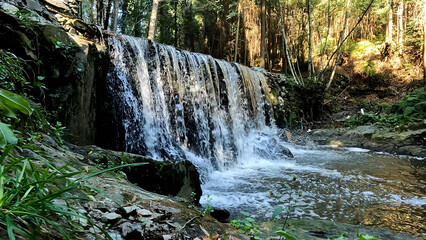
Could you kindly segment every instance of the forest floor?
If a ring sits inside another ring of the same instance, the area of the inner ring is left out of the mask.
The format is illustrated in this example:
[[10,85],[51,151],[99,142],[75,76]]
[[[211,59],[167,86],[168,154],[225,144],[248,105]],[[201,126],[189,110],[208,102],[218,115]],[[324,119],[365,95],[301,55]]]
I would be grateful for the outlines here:
[[336,71],[336,78],[325,96],[324,105],[324,109],[328,116],[324,118],[321,124],[324,127],[338,127],[342,125],[331,116],[340,112],[346,112],[347,115],[359,115],[362,108],[366,112],[372,110],[376,106],[382,104],[387,104],[391,105],[401,100],[413,91],[413,90],[424,86],[423,77],[423,72],[420,59],[416,50],[410,47],[405,48],[401,57],[397,56],[397,52],[392,56],[384,57],[382,53],[384,47],[384,43],[374,43],[366,40],[362,40],[355,44],[351,51],[344,54]]
[[[320,121],[313,122],[308,125],[313,131],[308,133],[306,129],[294,131],[294,141],[300,144],[308,144],[310,140],[317,144],[360,147],[397,154],[421,157],[426,157],[426,119],[424,110],[425,98],[423,76],[420,59],[417,52],[410,48],[406,48],[401,58],[396,55],[392,57],[383,57],[382,51],[384,44],[373,43],[365,40],[357,43],[350,52],[345,53],[336,71],[336,76],[333,83],[326,93],[324,101],[323,114]],[[417,92],[416,99],[411,102],[404,100],[417,89],[422,90]],[[412,108],[417,110],[415,117],[410,113],[406,116],[407,108]],[[391,112],[398,108],[398,113]]]

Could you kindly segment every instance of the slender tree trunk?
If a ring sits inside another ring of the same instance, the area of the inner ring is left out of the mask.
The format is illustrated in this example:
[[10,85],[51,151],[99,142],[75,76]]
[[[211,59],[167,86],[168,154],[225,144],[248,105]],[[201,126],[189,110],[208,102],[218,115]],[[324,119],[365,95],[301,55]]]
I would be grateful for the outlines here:
[[149,25],[148,38],[149,39],[153,40],[155,35],[155,30],[157,18],[159,2],[159,0],[153,0],[152,10],[151,13]]
[[282,6],[282,5],[286,4],[284,0],[284,4],[281,4],[281,1],[283,0],[279,0],[279,4],[281,20],[282,24],[281,25],[283,41],[282,40],[283,47],[283,51],[286,52],[287,59],[288,61],[288,65],[290,69],[292,75],[296,83],[303,86],[303,80],[301,77],[299,80],[299,76],[298,76],[293,63],[290,58],[290,52],[288,48],[288,44],[286,38],[286,34],[284,24],[284,18]]
[[345,39],[345,34],[347,26],[348,18],[349,14],[349,10],[350,0],[347,0],[346,6],[345,13],[344,25],[341,33],[339,47],[338,54],[336,58],[336,59],[331,76],[330,77],[329,81],[326,86],[326,90],[329,88],[333,80],[337,67],[339,61],[341,56],[341,52],[343,43]]
[[393,4],[392,0],[390,2],[390,9],[387,15],[388,16],[388,20],[386,30],[386,38],[385,43],[390,47],[392,45],[393,29]]
[[262,0],[261,3],[261,39],[260,58],[260,67],[265,68],[265,50],[266,46],[265,42],[266,32],[266,12],[265,1],[267,0]]
[[400,1],[398,5],[397,14],[397,40],[399,57],[402,57],[403,43],[403,30],[404,32],[403,25],[403,20],[404,2],[402,1]]
[[314,74],[314,67],[312,55],[312,37],[313,33],[312,28],[312,22],[311,13],[312,11],[311,0],[308,0],[308,21],[309,27],[308,46],[309,51],[308,62],[308,66],[309,78],[313,78],[312,77]]
[[239,37],[240,25],[240,21],[241,15],[240,17],[241,11],[241,5],[240,1],[238,1],[238,5],[237,18],[236,37],[235,45],[234,62],[237,62],[238,58],[238,53]]
[[272,69],[272,30],[271,26],[272,14],[271,8],[272,8],[271,4],[271,0],[269,0],[268,3],[268,26],[267,30],[268,34],[268,43],[267,56],[268,62],[267,67],[268,65],[268,70],[271,71]]
[[109,0],[108,3],[105,16],[103,25],[105,30],[108,30],[109,23],[110,17],[112,6],[112,4],[113,0]]
[[[287,50],[286,42],[284,38],[285,37],[283,34],[282,39],[283,37],[282,44],[283,42],[282,59],[282,71],[285,75],[287,72],[287,67],[288,65],[286,61],[287,57],[287,53],[286,48]],[[286,15],[286,3],[284,0],[282,4],[283,5],[281,10],[281,0],[279,0],[280,6],[280,12],[282,17],[281,18],[283,31],[285,31]],[[278,42],[277,43],[278,45]]]
[[119,5],[119,0],[114,0],[114,8],[113,13],[114,19],[112,27],[112,31],[115,32],[117,31],[118,21]]
[[424,33],[423,46],[423,64],[424,76],[423,81],[424,79],[424,84],[426,87],[426,3],[425,2],[424,9],[424,17],[425,19],[423,20],[424,22],[423,29]]
[[96,11],[97,9],[97,14],[96,19],[97,17],[96,21],[97,19],[97,25],[101,26],[102,25],[104,8],[103,0],[97,0],[97,6],[95,7],[97,7]]
[[[178,0],[175,0],[174,3],[174,29],[175,27],[174,35],[175,47],[178,47],[178,15]],[[203,25],[204,31],[204,40],[206,36],[205,25],[205,20],[204,23],[204,27]]]

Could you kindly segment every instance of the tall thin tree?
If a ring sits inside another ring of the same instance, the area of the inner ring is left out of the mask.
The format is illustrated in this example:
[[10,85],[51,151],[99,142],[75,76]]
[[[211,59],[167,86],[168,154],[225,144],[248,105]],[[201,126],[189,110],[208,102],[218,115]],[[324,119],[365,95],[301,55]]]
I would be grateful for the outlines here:
[[159,2],[159,0],[153,0],[152,10],[151,13],[149,25],[148,38],[149,39],[154,39],[155,34],[155,30],[157,18]]
[[266,39],[265,41],[266,35],[266,5],[265,0],[262,0],[261,3],[261,39],[260,58],[260,67],[265,68],[265,57]]
[[116,32],[117,30],[118,23],[119,7],[119,0],[114,0],[114,4],[113,15],[114,19],[113,19],[112,32]]
[[234,62],[237,62],[238,54],[239,36],[240,27],[241,11],[241,4],[240,0],[238,2],[237,20],[236,35],[235,45]]
[[350,0],[347,0],[345,11],[345,15],[343,28],[341,32],[339,45],[338,48],[338,53],[330,78],[326,86],[326,90],[327,89],[330,87],[334,77],[337,67],[339,61],[341,57],[342,51],[342,47],[345,40],[345,34],[347,26],[349,15],[349,10]]
[[315,75],[314,70],[314,66],[312,54],[312,37],[313,33],[312,26],[312,5],[311,0],[309,0],[307,1],[308,5],[308,21],[309,27],[308,46],[309,51],[308,62],[308,66],[309,78],[311,78]]

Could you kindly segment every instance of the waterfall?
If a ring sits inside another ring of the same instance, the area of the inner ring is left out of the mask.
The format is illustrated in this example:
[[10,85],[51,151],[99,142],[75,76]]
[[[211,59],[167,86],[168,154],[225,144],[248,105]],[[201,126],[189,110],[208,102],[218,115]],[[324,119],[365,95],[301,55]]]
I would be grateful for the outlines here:
[[111,36],[108,40],[112,65],[108,74],[108,86],[113,108],[114,122],[117,126],[116,134],[123,145],[125,151],[143,154],[158,160],[169,160],[190,159],[198,167],[204,170],[222,169],[253,154],[264,155],[270,146],[265,146],[263,150],[258,150],[265,140],[271,145],[270,138],[264,138],[266,134],[277,131],[273,119],[273,115],[268,101],[269,91],[266,78],[263,73],[235,63],[231,63],[202,54],[189,52],[143,39],[126,36]]

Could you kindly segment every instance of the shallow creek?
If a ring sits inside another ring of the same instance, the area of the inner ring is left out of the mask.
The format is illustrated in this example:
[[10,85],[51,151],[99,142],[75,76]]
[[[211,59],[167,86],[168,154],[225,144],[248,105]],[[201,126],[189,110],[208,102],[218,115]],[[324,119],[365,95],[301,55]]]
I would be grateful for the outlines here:
[[202,203],[229,210],[234,218],[240,216],[239,211],[247,211],[258,221],[268,220],[277,206],[289,207],[291,214],[291,218],[321,219],[353,224],[359,224],[395,230],[414,234],[418,236],[426,236],[426,225],[425,221],[426,211],[426,161],[422,159],[399,157],[377,153],[371,153],[364,149],[350,148],[337,149],[323,148],[310,148],[288,145],[295,157],[293,159],[271,160],[247,156],[244,161],[225,171],[216,171],[211,173],[210,180],[203,185],[203,192]]

